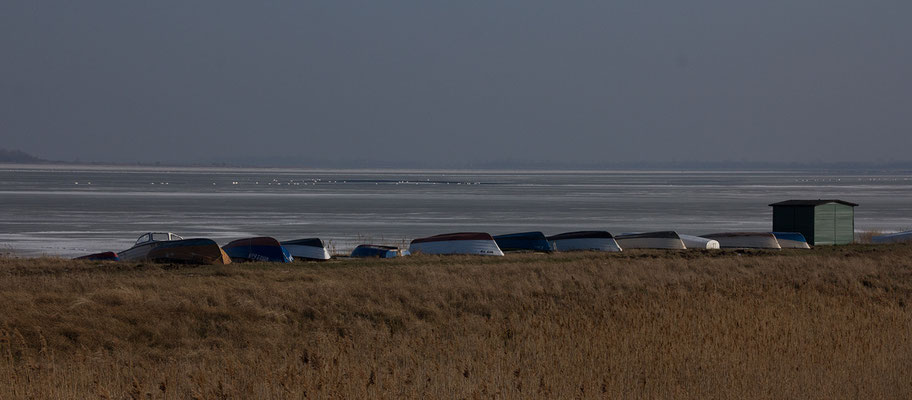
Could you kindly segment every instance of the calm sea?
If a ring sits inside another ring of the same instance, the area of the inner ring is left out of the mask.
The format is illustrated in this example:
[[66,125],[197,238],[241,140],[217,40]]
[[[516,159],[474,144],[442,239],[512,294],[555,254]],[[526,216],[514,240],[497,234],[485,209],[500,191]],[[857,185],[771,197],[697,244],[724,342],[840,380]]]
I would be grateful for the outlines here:
[[0,165],[0,251],[29,256],[42,254],[66,256],[129,248],[139,235],[148,231],[171,231],[186,237],[208,237],[222,243],[241,237],[268,235],[280,240],[319,236],[341,253],[362,242],[401,244],[412,238],[441,233],[461,231],[485,231],[495,234],[538,230],[550,234],[573,230],[605,229],[613,233],[666,230],[699,235],[716,231],[772,229],[769,203],[790,199],[837,198],[861,204],[856,210],[856,230],[899,230],[912,228],[912,173],[878,172],[737,171],[731,172],[660,171],[604,171],[598,172],[532,171],[315,170],[34,166]]

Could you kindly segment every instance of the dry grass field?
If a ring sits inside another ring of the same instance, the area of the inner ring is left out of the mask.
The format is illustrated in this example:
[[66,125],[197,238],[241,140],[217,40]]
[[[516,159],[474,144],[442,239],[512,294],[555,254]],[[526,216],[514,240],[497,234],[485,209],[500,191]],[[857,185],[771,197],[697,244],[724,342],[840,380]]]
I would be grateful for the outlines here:
[[500,258],[419,256],[397,260],[355,260],[285,265],[246,264],[212,267],[86,262],[51,259],[0,259],[0,398],[134,398],[203,399],[376,398],[912,398],[912,245],[869,246],[857,245],[801,251],[701,252],[632,251],[619,254],[525,254]]

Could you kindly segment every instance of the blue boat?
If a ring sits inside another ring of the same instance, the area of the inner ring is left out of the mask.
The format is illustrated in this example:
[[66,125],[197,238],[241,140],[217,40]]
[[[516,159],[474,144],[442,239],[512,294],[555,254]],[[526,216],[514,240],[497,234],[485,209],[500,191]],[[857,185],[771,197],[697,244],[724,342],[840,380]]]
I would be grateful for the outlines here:
[[400,249],[398,247],[364,244],[363,244],[358,246],[352,251],[351,256],[353,258],[392,258],[410,255],[409,251]]
[[500,235],[493,237],[498,246],[503,251],[528,251],[549,252],[553,251],[552,245],[542,232],[526,232],[519,233]]
[[233,261],[243,262],[246,261],[275,262],[288,263],[294,261],[291,255],[276,239],[269,237],[255,237],[236,240],[229,243],[222,247],[223,249]]

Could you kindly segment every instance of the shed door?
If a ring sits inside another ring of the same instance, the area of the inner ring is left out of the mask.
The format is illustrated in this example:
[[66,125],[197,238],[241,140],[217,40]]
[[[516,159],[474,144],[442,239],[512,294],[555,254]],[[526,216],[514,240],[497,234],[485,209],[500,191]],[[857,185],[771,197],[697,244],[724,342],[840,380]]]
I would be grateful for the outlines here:
[[815,239],[815,218],[814,207],[796,207],[796,211],[795,226],[792,232],[799,232],[803,234],[808,242],[808,243],[813,244]]
[[815,207],[814,211],[815,217],[815,226],[814,245],[832,245],[836,243],[835,238],[835,208],[836,204],[823,204]]
[[834,244],[848,244],[854,242],[854,209],[850,206],[839,204],[833,204],[834,208]]

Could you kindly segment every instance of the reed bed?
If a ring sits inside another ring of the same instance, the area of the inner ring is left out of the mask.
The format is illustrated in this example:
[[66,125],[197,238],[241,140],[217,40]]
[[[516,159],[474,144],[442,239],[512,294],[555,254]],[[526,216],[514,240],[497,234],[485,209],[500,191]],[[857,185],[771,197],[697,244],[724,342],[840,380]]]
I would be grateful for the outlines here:
[[866,246],[857,245],[792,251],[720,251],[530,254],[490,258],[421,256],[389,260],[357,260],[286,264],[235,264],[220,267],[88,262],[53,259],[0,259],[0,398],[259,398],[861,398],[912,398],[912,245]]

